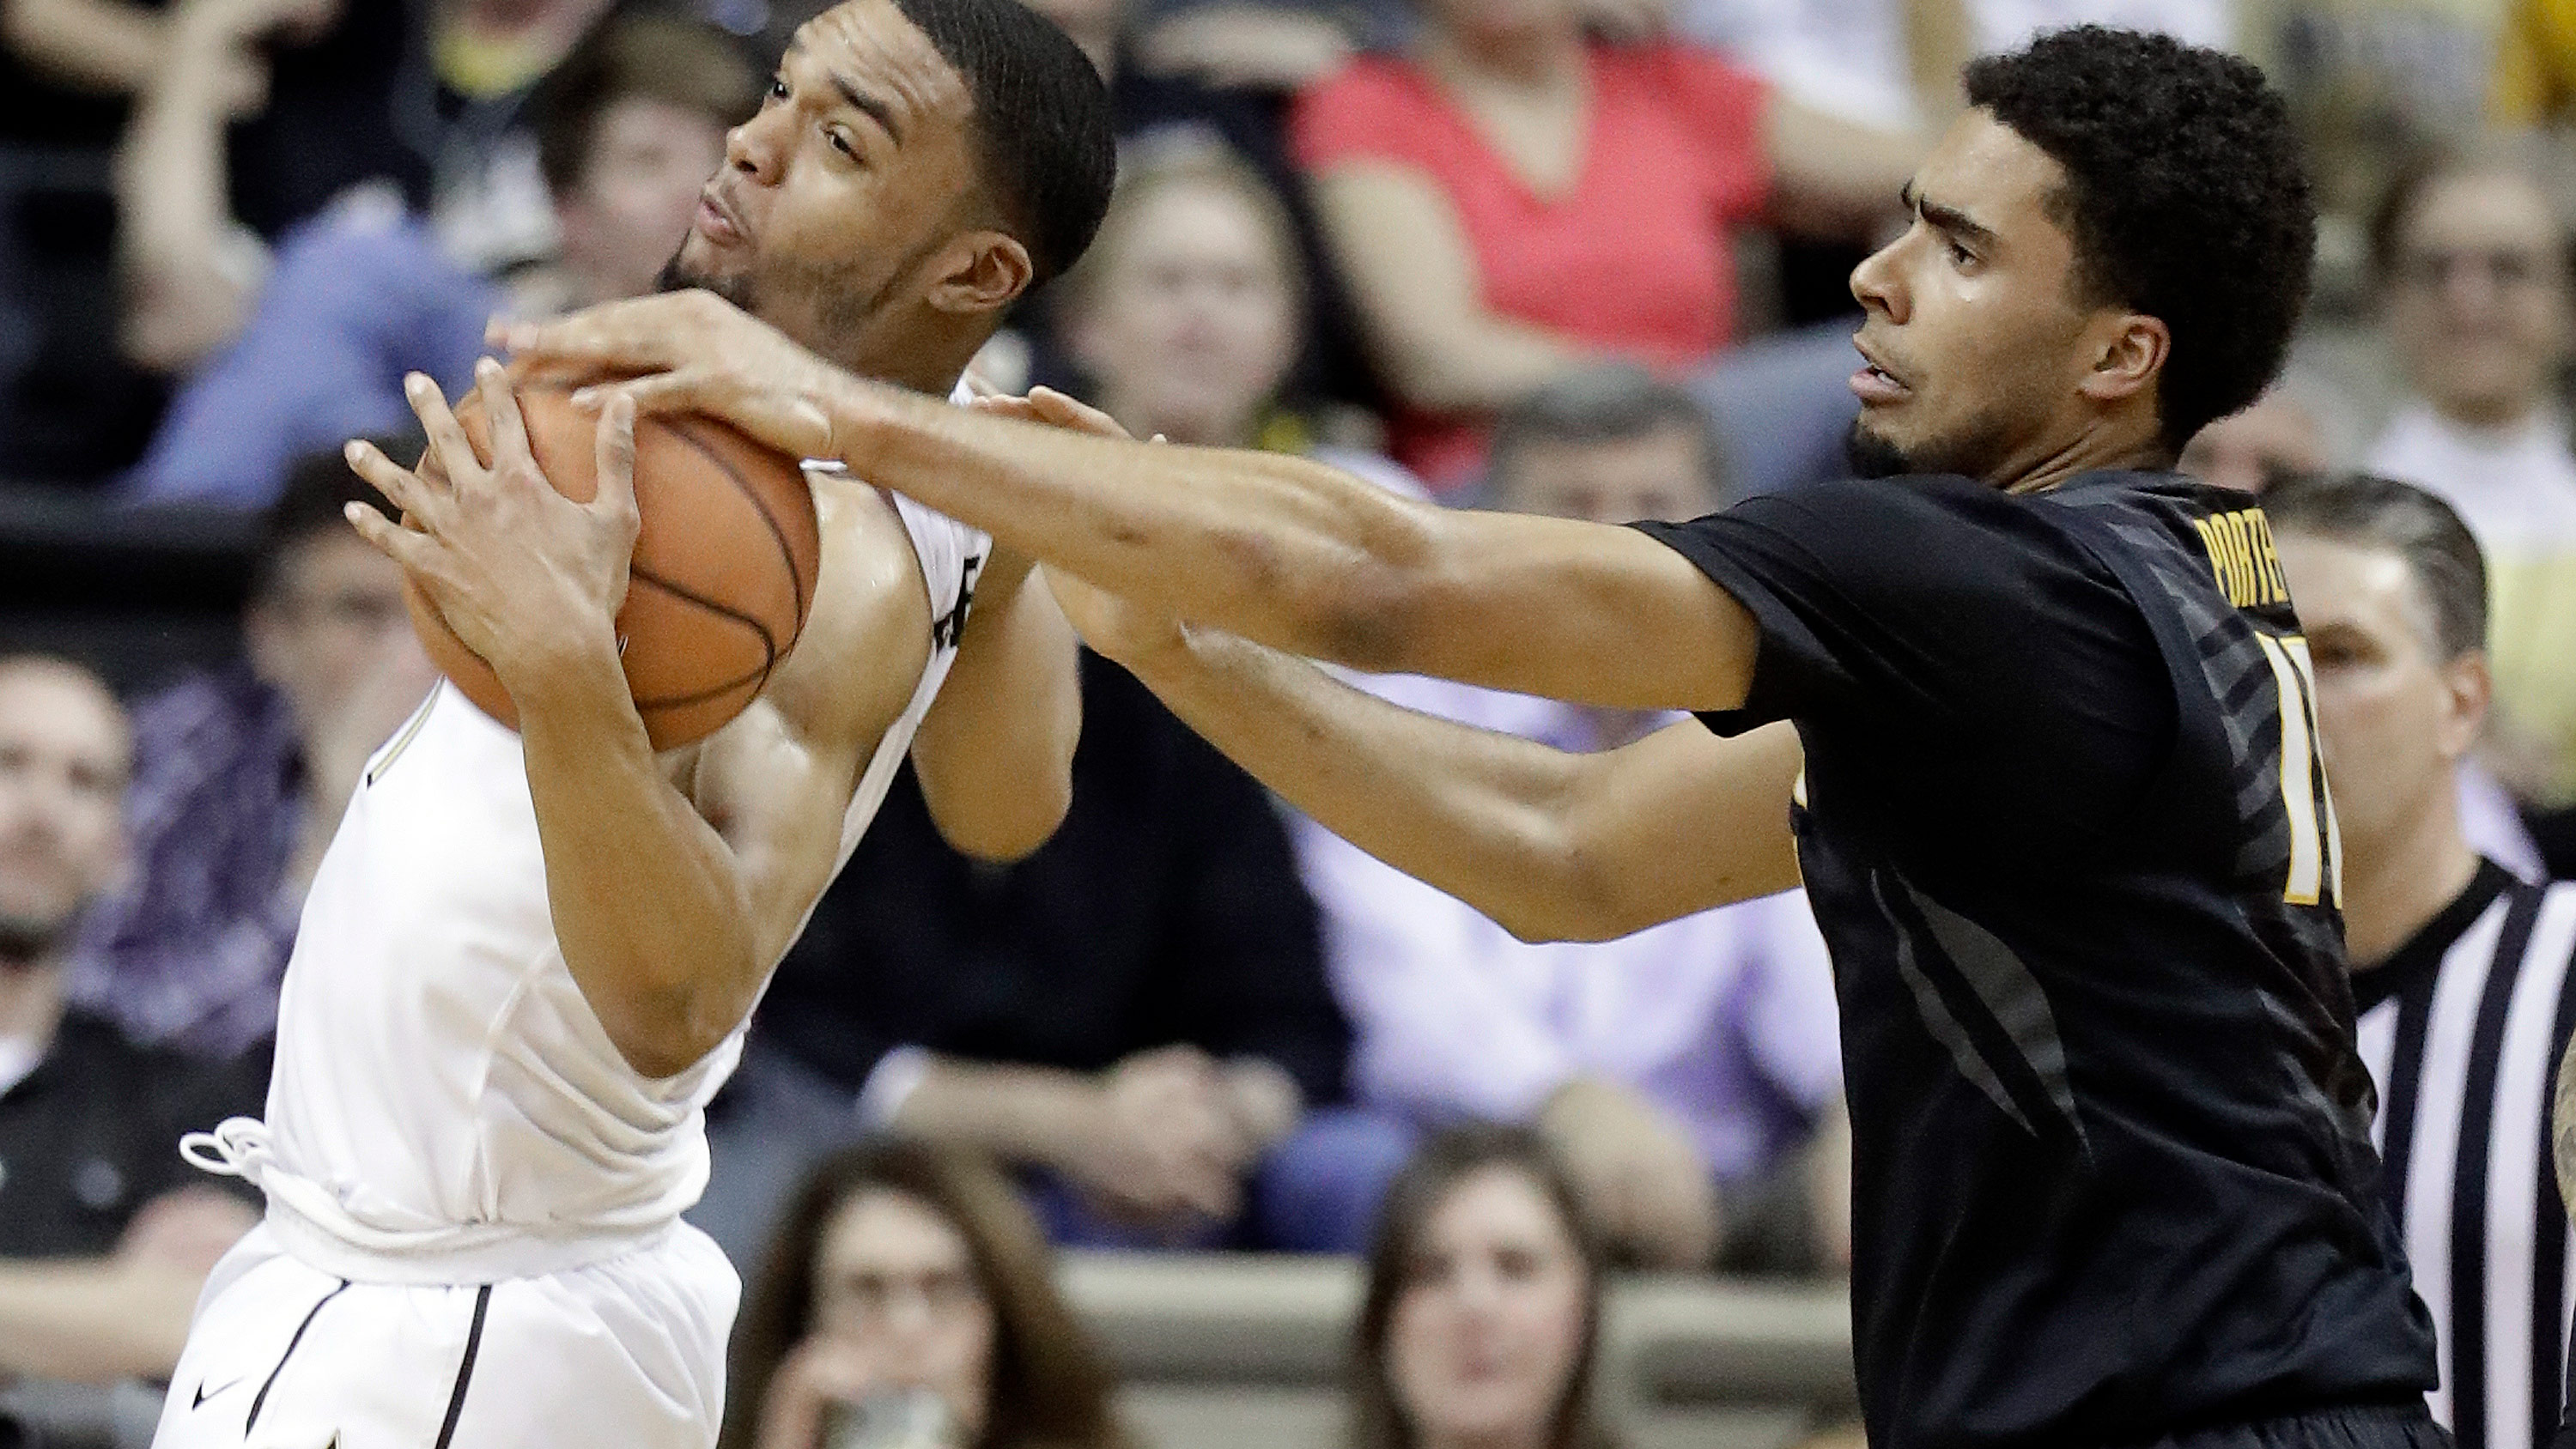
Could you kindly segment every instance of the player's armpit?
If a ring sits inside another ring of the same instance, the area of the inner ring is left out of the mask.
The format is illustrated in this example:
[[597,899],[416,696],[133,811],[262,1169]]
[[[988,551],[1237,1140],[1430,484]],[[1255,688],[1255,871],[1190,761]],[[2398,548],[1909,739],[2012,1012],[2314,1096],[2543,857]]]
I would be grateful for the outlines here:
[[1082,711],[1076,638],[1047,588],[1027,586],[1033,568],[1027,557],[999,549],[979,574],[950,674],[913,740],[911,756],[926,803],[943,839],[963,854],[990,862],[1025,858],[1049,838],[1071,805],[1071,760],[1080,734]]

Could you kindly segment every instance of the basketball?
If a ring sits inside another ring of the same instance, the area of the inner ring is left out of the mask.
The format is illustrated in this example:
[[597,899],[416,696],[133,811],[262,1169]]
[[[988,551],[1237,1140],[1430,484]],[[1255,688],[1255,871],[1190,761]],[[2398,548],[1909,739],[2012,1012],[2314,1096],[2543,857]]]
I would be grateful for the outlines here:
[[[819,524],[800,463],[711,418],[638,416],[634,479],[641,524],[631,561],[629,590],[616,620],[624,673],[655,750],[698,741],[742,713],[796,642],[814,599],[819,561]],[[567,387],[531,385],[517,394],[536,463],[561,494],[584,503],[595,495],[596,415],[573,407]],[[485,713],[516,728],[515,706],[492,669],[455,634],[417,583],[406,581],[407,603],[415,631],[439,670]],[[478,394],[470,393],[454,409],[479,459],[490,461],[489,432]]]

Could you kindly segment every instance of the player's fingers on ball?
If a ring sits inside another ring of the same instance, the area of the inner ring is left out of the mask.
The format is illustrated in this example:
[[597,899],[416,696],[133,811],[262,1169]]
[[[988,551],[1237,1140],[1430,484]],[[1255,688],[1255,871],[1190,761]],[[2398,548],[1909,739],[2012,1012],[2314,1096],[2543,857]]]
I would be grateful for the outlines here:
[[624,398],[639,416],[694,410],[700,402],[701,376],[694,370],[661,374],[619,382],[594,384],[577,389],[570,399],[576,408],[599,413],[614,399]]
[[533,470],[533,452],[522,413],[506,370],[494,359],[484,358],[476,366],[476,390],[482,402],[495,466],[524,464]]
[[397,525],[380,512],[361,503],[352,502],[344,506],[344,516],[363,540],[409,571],[416,571],[426,561],[421,550],[431,546],[428,535]]
[[637,509],[633,478],[636,449],[635,440],[636,404],[632,396],[621,391],[608,397],[601,409],[595,435],[595,474],[599,484],[591,506],[596,510],[620,516],[632,515]]
[[344,450],[345,459],[354,472],[399,509],[424,518],[442,499],[437,497],[440,490],[412,471],[391,460],[372,444],[361,440],[349,443]]
[[407,400],[421,423],[429,444],[429,456],[434,459],[453,487],[479,475],[484,466],[438,386],[424,374],[415,372],[406,377],[404,387]]

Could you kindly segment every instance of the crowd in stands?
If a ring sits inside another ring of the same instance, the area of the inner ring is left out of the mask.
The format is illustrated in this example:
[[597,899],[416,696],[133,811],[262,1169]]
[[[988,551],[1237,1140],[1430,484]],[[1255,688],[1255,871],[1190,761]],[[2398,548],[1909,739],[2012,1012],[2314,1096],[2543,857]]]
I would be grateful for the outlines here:
[[[1897,225],[1911,163],[1956,108],[1959,66],[2050,26],[2098,20],[2240,49],[2268,68],[2306,130],[2325,210],[2316,301],[2287,376],[2262,401],[2191,440],[2185,470],[2279,502],[2344,834],[2366,1053],[2393,1074],[2435,1003],[2422,942],[2472,890],[2576,875],[2576,150],[2576,3],[2530,0],[1035,0],[1109,79],[1121,137],[1120,190],[1088,258],[1025,305],[977,368],[1005,391],[1045,382],[1095,404],[1137,437],[1304,453],[1440,503],[1603,521],[1690,517],[1830,472],[1852,414],[1849,267]],[[977,862],[943,842],[909,768],[776,976],[732,1084],[708,1111],[714,1180],[695,1214],[746,1276],[726,1446],[812,1449],[853,1414],[921,1416],[954,1444],[1117,1449],[1110,1372],[1050,1276],[1056,1247],[1365,1254],[1350,1444],[1601,1449],[1589,1377],[1606,1273],[1634,1269],[1831,1279],[1849,1264],[1848,1160],[1831,962],[1797,892],[1685,918],[1612,943],[1534,944],[1288,812],[1114,666],[1087,655],[1072,810],[1052,842],[1014,866]],[[257,1207],[179,1160],[169,1142],[257,1104],[304,888],[372,753],[431,686],[395,569],[345,527],[347,437],[405,449],[407,372],[458,388],[484,350],[485,323],[650,293],[770,65],[821,0],[0,0],[0,503],[37,499],[108,531],[148,518],[231,519],[247,544],[234,644],[173,675],[22,651],[0,614],[0,1373],[94,1382],[166,1372],[202,1275]],[[1693,725],[1409,678],[1351,679],[1407,707],[1586,752]],[[2556,1060],[2566,1011],[2501,1047]],[[103,577],[73,608],[113,616],[122,581]]]

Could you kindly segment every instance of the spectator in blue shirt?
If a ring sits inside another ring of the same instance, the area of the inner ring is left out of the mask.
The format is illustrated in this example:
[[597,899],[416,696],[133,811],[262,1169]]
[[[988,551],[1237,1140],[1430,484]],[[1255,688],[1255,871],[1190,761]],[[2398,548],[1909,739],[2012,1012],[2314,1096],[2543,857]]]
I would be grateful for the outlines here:
[[479,275],[448,259],[427,219],[384,207],[344,206],[290,233],[256,313],[241,336],[185,387],[126,486],[137,501],[194,500],[261,508],[275,498],[291,461],[356,436],[400,430],[409,420],[400,380],[411,370],[430,374],[452,393],[463,386],[494,314],[538,315],[649,292],[686,229],[702,185],[721,166],[726,130],[756,107],[758,74],[721,33],[684,21],[644,16],[610,23],[546,83],[538,125],[540,160],[554,202],[561,241],[558,261],[497,276]]

